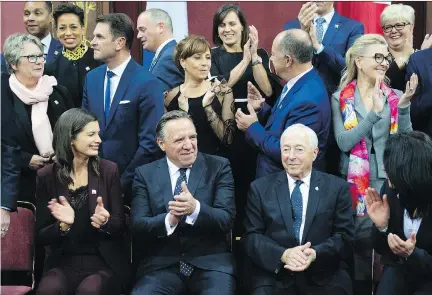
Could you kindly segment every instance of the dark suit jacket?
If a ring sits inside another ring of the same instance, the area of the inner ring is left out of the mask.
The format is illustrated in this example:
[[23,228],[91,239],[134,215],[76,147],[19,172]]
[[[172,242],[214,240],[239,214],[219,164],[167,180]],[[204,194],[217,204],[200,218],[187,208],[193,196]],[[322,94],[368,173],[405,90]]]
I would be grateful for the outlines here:
[[327,92],[323,83],[316,69],[312,70],[299,79],[294,86],[283,99],[281,105],[277,108],[277,101],[273,108],[266,104],[258,114],[259,121],[252,124],[246,131],[246,139],[252,146],[256,147],[259,151],[257,163],[257,178],[283,170],[281,159],[280,142],[280,138],[284,130],[295,123],[301,123],[311,128],[316,132],[319,142],[319,152],[317,158],[314,162],[314,167],[323,171],[325,166],[324,159],[325,151],[331,125],[331,110]]
[[122,187],[126,198],[125,202],[129,204],[131,196],[131,186],[135,168],[141,165],[154,161],[160,154],[155,138],[156,125],[164,112],[163,95],[164,90],[161,82],[154,77],[141,66],[131,59],[122,75],[110,108],[109,117],[105,119],[104,104],[104,82],[107,66],[103,65],[89,72],[86,77],[83,93],[83,107],[97,115],[100,124],[102,144],[100,150],[101,157],[114,162],[118,165],[121,178]]
[[169,90],[174,88],[184,82],[184,74],[180,72],[174,62],[173,57],[174,50],[177,44],[176,40],[172,40],[165,45],[160,52],[155,63],[153,67],[150,67],[149,71],[160,80],[163,82],[165,90]]
[[402,264],[406,271],[407,274],[411,274],[416,279],[424,278],[424,280],[432,281],[432,210],[429,210],[429,216],[423,218],[416,236],[416,247],[413,253],[406,259],[405,259],[393,254],[389,247],[387,239],[388,234],[391,233],[398,235],[404,242],[406,239],[404,232],[403,222],[405,209],[400,203],[396,192],[388,187],[388,182],[386,181],[381,190],[381,195],[386,194],[390,209],[390,217],[387,232],[380,232],[374,225],[373,228],[372,235],[374,248],[378,253],[382,255],[381,262],[385,265],[389,265]]
[[96,61],[93,56],[93,49],[89,48],[82,58],[76,61],[70,61],[62,55],[60,51],[45,67],[45,74],[56,77],[59,84],[67,88],[69,91],[75,107],[80,108],[82,105],[82,96],[85,78],[86,74],[91,70],[101,65],[101,61]]
[[192,166],[188,182],[188,188],[191,193],[200,203],[200,212],[193,226],[181,222],[172,235],[167,236],[165,225],[165,220],[168,210],[168,202],[173,200],[173,195],[167,160],[164,158],[141,167],[137,168],[133,185],[134,195],[131,211],[132,222],[131,229],[133,235],[144,240],[146,245],[140,248],[142,255],[137,275],[142,275],[178,263],[182,259],[199,268],[233,274],[234,270],[234,261],[225,235],[231,231],[235,216],[234,185],[232,174],[228,160],[220,157],[198,153],[197,159]]
[[11,209],[13,211],[15,211],[17,206],[17,200],[19,189],[20,162],[20,154],[18,148],[9,146],[3,143],[2,139],[1,146],[1,206]]
[[[104,207],[109,211],[110,217],[104,229],[99,231],[94,228],[94,234],[98,236],[100,254],[107,264],[122,281],[123,286],[127,286],[131,277],[129,262],[125,251],[123,234],[125,230],[125,217],[123,209],[123,204],[122,195],[117,166],[116,164],[106,160],[100,159],[100,176],[97,176],[95,172],[89,166],[88,173],[88,186],[89,208],[91,216],[96,208],[96,200],[99,195],[103,198]],[[62,236],[60,233],[60,222],[53,217],[50,211],[47,207],[49,200],[54,199],[58,200],[59,196],[64,196],[68,199],[69,193],[68,185],[59,181],[56,174],[59,167],[57,164],[51,164],[39,170],[37,174],[37,186],[36,193],[37,199],[36,232],[36,242],[42,246],[46,246],[47,253],[45,259],[44,269],[48,270],[56,267],[60,264],[62,256],[62,244],[76,235],[73,224],[68,234]]]
[[313,170],[311,177],[305,224],[301,244],[310,242],[317,255],[316,259],[305,272],[297,273],[284,269],[281,260],[282,255],[286,249],[298,246],[294,233],[291,202],[287,176],[285,171],[264,177],[253,182],[250,189],[246,209],[246,231],[244,242],[246,253],[252,261],[251,276],[252,288],[268,285],[282,284],[287,286],[295,281],[302,287],[300,282],[306,283],[305,278],[311,280],[316,284],[342,287],[348,295],[352,293],[351,283],[347,269],[347,261],[352,254],[354,235],[351,200],[348,183],[341,179],[334,176]]
[[[345,56],[346,52],[352,45],[357,38],[364,34],[364,25],[361,23],[352,19],[345,17],[335,12],[326,32],[322,43],[324,47],[323,51],[314,56],[313,62],[314,66],[319,72],[325,83],[329,94],[330,95],[335,92],[340,82],[342,70],[346,67]],[[301,27],[298,18],[285,23],[284,28],[286,30],[296,28],[300,29]]]
[[432,109],[432,48],[418,51],[411,55],[407,68],[406,80],[408,81],[413,73],[418,74],[419,84],[416,91],[415,98],[411,100],[411,119],[414,130],[418,130],[426,133],[432,137],[432,115],[431,117]]
[[[33,155],[39,155],[39,152],[35,144],[32,129],[31,120],[25,104],[13,93],[9,86],[8,75],[2,73],[2,87],[1,91],[2,95],[2,112],[13,114],[14,123],[17,128],[14,136],[17,144],[20,148],[20,158],[21,170],[20,187],[18,200],[30,201],[34,201],[35,186],[36,172],[28,167],[28,166]],[[62,86],[58,85],[53,87],[53,92],[50,96],[48,103],[47,115],[48,115],[52,129],[54,129],[55,124],[63,112],[73,107],[68,90]]]

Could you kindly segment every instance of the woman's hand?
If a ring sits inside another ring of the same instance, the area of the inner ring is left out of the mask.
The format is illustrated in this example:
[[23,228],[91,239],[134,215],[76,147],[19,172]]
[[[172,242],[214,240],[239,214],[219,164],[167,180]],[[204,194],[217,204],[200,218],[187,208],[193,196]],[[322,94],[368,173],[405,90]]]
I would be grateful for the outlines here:
[[202,106],[205,108],[210,105],[211,105],[215,96],[216,92],[220,92],[220,84],[221,84],[216,78],[212,85],[209,86],[209,87],[203,98],[202,102]]
[[258,54],[257,53],[259,40],[258,36],[258,32],[256,28],[252,25],[253,26],[249,26],[249,28],[250,34],[249,32],[250,48],[251,60],[254,61],[258,58]]
[[97,199],[97,203],[94,214],[91,218],[91,225],[99,230],[102,225],[103,225],[107,223],[110,216],[109,212],[105,209],[103,204],[102,197],[99,196]]
[[381,113],[383,109],[384,105],[383,98],[383,93],[380,87],[382,80],[381,78],[376,78],[376,81],[373,94],[373,110],[377,113]]
[[188,112],[189,109],[188,98],[186,95],[186,90],[187,90],[186,86],[184,86],[183,91],[182,90],[178,99],[178,102],[180,110],[187,112]]
[[405,258],[409,257],[415,249],[416,241],[416,234],[412,231],[408,240],[404,241],[399,237],[395,234],[390,233],[387,238],[389,247],[393,253],[394,254],[402,257]]
[[409,81],[407,81],[406,85],[406,89],[402,96],[400,97],[399,101],[398,106],[402,107],[406,107],[410,102],[411,99],[415,92],[418,85],[418,78],[417,74],[413,73],[411,76]]
[[50,210],[52,215],[59,221],[64,223],[68,225],[72,225],[74,222],[74,218],[75,216],[73,208],[70,205],[64,196],[60,196],[59,198],[60,204],[56,199],[52,199],[52,200],[48,202],[48,207]]
[[366,188],[365,201],[368,215],[378,229],[382,229],[388,226],[388,222],[390,215],[390,210],[386,195],[383,196],[382,200],[374,188]]
[[248,40],[245,44],[243,48],[243,61],[247,64],[249,64],[251,61],[252,60],[251,51],[250,46],[251,48],[251,41],[249,38]]
[[428,48],[432,48],[432,34],[426,34],[423,42],[421,46],[421,50],[428,49]]

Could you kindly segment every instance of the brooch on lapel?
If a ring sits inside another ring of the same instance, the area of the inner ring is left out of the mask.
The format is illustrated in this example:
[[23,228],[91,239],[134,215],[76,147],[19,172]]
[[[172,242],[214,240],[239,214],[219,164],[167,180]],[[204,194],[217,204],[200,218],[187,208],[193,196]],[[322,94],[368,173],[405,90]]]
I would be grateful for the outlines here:
[[54,100],[54,103],[57,105],[60,103],[56,100]]
[[91,68],[87,66],[85,69],[87,70],[85,71],[89,71],[90,69]]
[[95,195],[96,195],[97,191],[96,193],[96,190],[92,189],[92,194]]
[[335,24],[335,28],[338,29],[339,28],[339,24]]
[[60,53],[58,51],[54,51],[54,55],[58,55]]

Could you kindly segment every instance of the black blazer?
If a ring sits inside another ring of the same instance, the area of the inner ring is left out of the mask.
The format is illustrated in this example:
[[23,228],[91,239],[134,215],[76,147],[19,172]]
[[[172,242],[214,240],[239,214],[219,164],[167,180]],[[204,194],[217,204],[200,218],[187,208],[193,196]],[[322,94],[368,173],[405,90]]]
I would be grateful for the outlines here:
[[134,197],[132,201],[131,215],[132,219],[131,230],[135,237],[145,240],[146,246],[139,248],[142,253],[138,274],[140,275],[178,263],[182,259],[201,269],[217,271],[232,274],[234,273],[234,262],[226,236],[231,231],[235,216],[234,185],[232,174],[228,160],[220,157],[198,153],[197,158],[191,169],[188,183],[188,187],[191,193],[201,204],[199,216],[193,226],[181,222],[172,234],[168,238],[165,226],[165,220],[168,210],[168,202],[173,200],[172,188],[166,157],[151,163],[137,168],[133,185]]
[[284,269],[281,260],[282,255],[286,249],[298,246],[293,229],[292,210],[287,176],[285,171],[280,172],[258,179],[251,184],[246,209],[246,233],[244,239],[245,251],[252,264],[250,272],[252,289],[260,286],[281,284],[287,286],[296,282],[301,289],[307,280],[311,280],[316,284],[321,285],[338,286],[344,289],[347,294],[352,294],[351,281],[348,272],[348,262],[352,257],[354,234],[354,226],[352,216],[352,206],[348,183],[341,179],[334,176],[313,170],[311,177],[305,224],[301,244],[310,242],[317,255],[316,259],[305,272],[295,273]]
[[387,194],[387,198],[390,208],[390,216],[387,233],[380,232],[374,225],[372,230],[373,244],[374,248],[378,253],[382,255],[381,263],[385,265],[390,265],[401,264],[407,268],[407,272],[417,278],[423,278],[426,280],[432,280],[432,210],[430,210],[429,215],[423,218],[416,236],[416,247],[413,253],[406,259],[400,257],[392,253],[389,247],[387,239],[388,232],[398,235],[402,240],[406,240],[403,224],[405,208],[402,207],[397,196],[397,192],[388,187],[388,182],[386,181],[381,190],[381,195]]
[[[103,231],[94,230],[94,234],[98,236],[100,254],[107,264],[121,281],[126,289],[129,285],[131,273],[123,236],[125,229],[125,219],[122,195],[117,165],[115,163],[101,159],[100,162],[100,176],[96,175],[93,170],[89,168],[88,173],[88,185],[89,207],[91,216],[96,208],[96,200],[99,195],[103,198],[104,207],[109,211],[110,217]],[[47,207],[49,200],[56,199],[60,196],[64,196],[68,199],[69,193],[68,186],[57,179],[56,172],[58,168],[57,164],[50,164],[41,169],[37,173],[37,180],[36,195],[37,199],[36,228],[36,242],[42,246],[46,246],[46,254],[44,267],[45,271],[57,267],[61,261],[62,251],[62,243],[68,239],[73,239],[75,234],[73,225],[67,235],[63,236],[60,233],[60,222],[53,217],[50,211]]]
[[102,64],[102,63],[94,59],[94,52],[92,48],[88,48],[87,52],[83,56],[82,58],[76,61],[70,61],[63,56],[61,52],[57,54],[51,62],[46,65],[45,70],[45,74],[53,76],[57,79],[59,85],[61,85],[67,88],[71,96],[74,106],[78,108],[82,107],[82,96],[85,77],[88,72]]
[[[2,81],[1,98],[2,108],[6,108],[1,112],[9,112],[14,115],[15,123],[17,127],[15,137],[17,145],[20,147],[21,167],[20,189],[19,191],[18,200],[30,201],[34,201],[35,186],[36,172],[28,167],[28,166],[33,155],[39,155],[39,151],[36,147],[32,131],[31,120],[25,104],[11,91],[9,84],[8,76],[2,74]],[[55,124],[63,112],[73,107],[67,89],[62,86],[54,86],[48,102],[48,106],[47,113],[51,124],[51,128],[54,129]]]

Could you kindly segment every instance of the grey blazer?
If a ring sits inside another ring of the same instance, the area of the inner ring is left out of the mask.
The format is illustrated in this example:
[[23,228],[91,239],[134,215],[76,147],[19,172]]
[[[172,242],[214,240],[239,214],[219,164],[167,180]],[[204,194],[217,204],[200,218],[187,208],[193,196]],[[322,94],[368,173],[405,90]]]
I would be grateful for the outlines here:
[[[358,122],[357,126],[349,130],[345,130],[339,103],[340,91],[338,91],[332,95],[331,106],[332,104],[332,117],[334,132],[338,146],[342,152],[341,153],[340,171],[342,175],[348,175],[349,151],[363,138],[365,138],[369,156],[373,145],[375,152],[377,164],[378,178],[385,178],[383,166],[383,155],[386,142],[390,134],[390,108],[385,96],[385,104],[382,112],[378,114],[372,110],[367,112],[362,102],[359,90],[356,86],[354,97],[355,103],[355,110]],[[410,104],[406,108],[398,107],[398,132],[413,131],[410,116]],[[400,90],[393,89],[399,98],[402,94]]]

